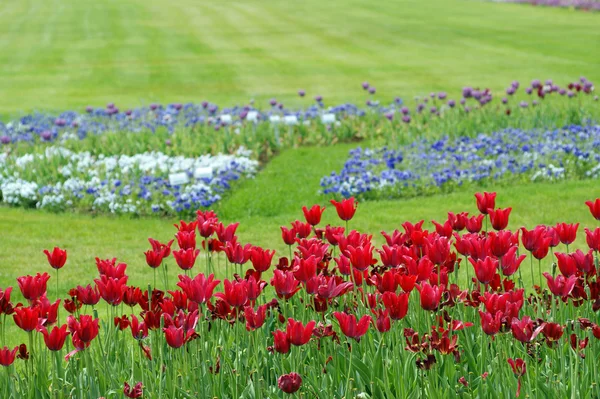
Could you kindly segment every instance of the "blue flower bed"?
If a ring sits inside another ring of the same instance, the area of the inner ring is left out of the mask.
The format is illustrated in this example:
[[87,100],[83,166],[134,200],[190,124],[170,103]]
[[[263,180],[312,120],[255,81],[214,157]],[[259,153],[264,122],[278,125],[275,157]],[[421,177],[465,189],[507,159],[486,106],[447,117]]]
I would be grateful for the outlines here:
[[544,130],[531,130],[507,129],[490,134],[481,134],[475,137],[443,138],[435,141],[425,139],[394,149],[385,147],[379,149],[357,148],[352,151],[341,172],[333,172],[321,179],[322,191],[327,194],[335,193],[344,197],[357,196],[374,196],[382,192],[389,196],[400,196],[417,192],[440,190],[475,182],[516,178],[532,180],[553,180],[571,177],[597,177],[600,172],[600,125],[581,126],[571,125],[560,129]]

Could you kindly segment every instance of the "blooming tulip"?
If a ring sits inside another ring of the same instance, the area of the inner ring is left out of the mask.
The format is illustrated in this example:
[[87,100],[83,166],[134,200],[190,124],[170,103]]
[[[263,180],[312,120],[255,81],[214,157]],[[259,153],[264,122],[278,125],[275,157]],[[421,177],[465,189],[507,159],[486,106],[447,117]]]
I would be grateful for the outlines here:
[[348,221],[352,219],[356,211],[358,204],[354,197],[350,197],[352,198],[345,199],[340,202],[333,200],[330,201],[335,207],[338,215],[340,219],[344,221]]
[[42,251],[46,254],[49,263],[51,267],[58,270],[64,266],[66,262],[67,258],[67,251],[63,250],[58,247],[54,247],[52,253],[47,250]]

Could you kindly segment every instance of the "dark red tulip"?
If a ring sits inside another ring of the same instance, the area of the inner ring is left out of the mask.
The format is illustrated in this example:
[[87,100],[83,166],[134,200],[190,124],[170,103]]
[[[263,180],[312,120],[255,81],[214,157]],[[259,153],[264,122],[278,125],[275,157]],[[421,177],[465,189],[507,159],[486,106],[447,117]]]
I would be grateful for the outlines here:
[[4,290],[0,289],[0,314],[10,315],[14,312],[14,308],[13,305],[10,300],[11,294],[13,287],[9,287]]
[[38,273],[34,276],[30,276],[30,275],[18,277],[17,280],[20,289],[24,298],[31,301],[38,299],[44,294],[46,293],[47,287],[47,282],[50,277],[46,272],[42,274]]
[[248,300],[255,301],[261,294],[263,290],[267,285],[266,281],[257,280],[255,276],[250,273],[246,278],[247,284],[248,296]]
[[356,211],[358,204],[354,197],[350,197],[352,198],[345,199],[340,202],[333,200],[330,201],[335,207],[338,215],[340,219],[344,221],[348,221],[352,219]]
[[510,208],[492,210],[494,209],[489,209],[488,212],[492,226],[496,231],[502,230],[506,228],[508,224],[510,212],[512,211],[512,208],[508,207]]
[[166,341],[169,346],[176,349],[181,347],[195,337],[195,333],[193,329],[187,330],[184,329],[184,326],[178,327],[171,325],[163,329],[165,336]]
[[488,211],[495,208],[495,203],[496,195],[495,191],[491,193],[485,192],[483,193],[477,193],[475,194],[477,205],[478,210],[483,214],[488,214]]
[[351,315],[345,313],[339,312],[334,312],[333,316],[337,319],[343,334],[349,338],[355,339],[358,342],[361,338],[368,331],[370,323],[372,322],[372,318],[368,315],[363,315],[358,322],[355,315],[351,314]]
[[321,207],[318,205],[314,205],[309,209],[305,206],[302,207],[303,212],[306,220],[311,226],[315,226],[319,224],[321,220],[322,215],[325,209],[325,207]]
[[389,312],[386,308],[385,310],[380,309],[376,309],[378,310],[372,311],[376,318],[374,325],[377,330],[381,333],[388,332],[391,328],[391,320],[389,316]]
[[40,309],[36,306],[37,307],[19,307],[15,308],[15,312],[13,316],[16,325],[20,328],[27,332],[35,330],[38,325],[40,313]]
[[117,306],[122,302],[125,290],[127,289],[126,282],[127,284],[127,276],[119,278],[112,278],[102,275],[100,279],[94,279],[101,297],[108,303],[113,306]]
[[521,255],[517,257],[516,254],[518,247],[514,246],[514,247],[510,248],[506,254],[502,256],[500,264],[501,266],[502,272],[504,276],[510,276],[516,273],[522,263],[526,257],[526,255]]
[[408,310],[408,306],[409,294],[405,292],[405,293],[396,294],[392,292],[385,292],[382,297],[382,300],[385,307],[389,312],[390,317],[394,320],[399,320],[403,319],[406,315]]
[[315,327],[316,323],[315,321],[310,321],[304,326],[301,321],[297,321],[291,318],[288,318],[288,322],[286,330],[287,337],[290,343],[296,346],[300,346],[304,345],[309,342]]
[[521,376],[525,375],[526,371],[526,365],[522,358],[514,359],[509,359],[511,358],[507,359],[507,360],[510,365],[515,376],[517,377],[518,381],[518,386],[516,394],[516,397],[519,397],[520,393],[521,385]]
[[67,258],[67,251],[63,250],[58,247],[54,247],[52,253],[47,250],[42,251],[46,254],[49,263],[52,268],[56,269],[60,269],[65,265]]
[[502,324],[502,319],[503,315],[502,312],[498,312],[493,315],[490,313],[486,313],[479,311],[481,322],[482,330],[488,335],[495,335],[499,330]]
[[439,305],[444,289],[439,286],[433,286],[428,283],[424,281],[419,285],[415,285],[420,294],[420,303],[422,308],[426,310],[435,310]]
[[11,350],[7,347],[5,345],[0,351],[0,364],[5,367],[12,365],[15,359],[15,356],[20,347],[17,346]]
[[295,228],[289,229],[281,225],[282,237],[283,240],[286,245],[291,245],[295,244],[296,236],[296,232]]
[[85,305],[89,305],[94,306],[99,302],[100,298],[100,294],[97,287],[93,287],[89,284],[85,287],[79,286],[76,288],[77,292],[77,300]]
[[123,391],[125,396],[129,398],[141,398],[143,394],[143,387],[142,382],[138,382],[134,387],[130,387],[130,385],[126,382],[124,382],[124,387]]
[[283,271],[276,269],[274,273],[273,277],[271,281],[271,285],[275,288],[276,293],[279,298],[288,300],[297,292],[302,288],[299,285],[299,281],[295,279],[293,272],[289,271]]
[[476,276],[479,282],[486,285],[490,283],[494,277],[498,268],[498,261],[491,257],[487,257],[483,260],[474,260],[471,258],[469,258],[470,263],[472,264],[475,271]]
[[191,269],[194,265],[197,257],[200,251],[201,250],[190,248],[188,249],[182,249],[178,251],[173,251],[173,255],[179,267],[183,270],[187,270]]
[[246,280],[232,280],[224,279],[224,292],[220,293],[216,293],[215,296],[224,300],[231,306],[236,308],[243,307],[248,301],[248,288]]
[[562,337],[564,332],[563,326],[557,323],[546,323],[542,331],[543,336],[546,338],[547,343],[550,347]]
[[67,330],[67,326],[66,324],[59,327],[55,326],[49,334],[48,331],[45,327],[39,327],[38,330],[43,335],[45,344],[49,350],[54,351],[60,351],[63,347],[66,339],[69,334]]
[[278,330],[277,330],[272,333],[274,337],[274,349],[279,353],[280,353],[284,354],[289,352],[290,350],[290,342],[286,333],[282,331]]
[[566,277],[562,275],[557,275],[555,279],[549,273],[545,272],[543,274],[547,281],[550,291],[556,296],[564,298],[568,296],[572,292],[574,287],[577,280],[577,277],[573,275]]
[[297,392],[300,388],[302,383],[302,379],[300,375],[294,372],[287,374],[283,375],[278,378],[278,387],[284,392],[290,394]]
[[598,198],[593,201],[586,201],[585,203],[589,208],[590,211],[592,215],[596,220],[600,220],[600,198]]
[[253,331],[259,328],[264,324],[266,316],[267,305],[262,305],[257,308],[256,313],[252,307],[248,306],[244,307],[244,314],[246,322],[246,327],[247,331]]
[[143,294],[140,288],[139,287],[129,286],[124,291],[123,298],[123,302],[128,306],[132,307],[138,305],[142,299]]
[[254,268],[257,272],[262,273],[266,271],[270,268],[275,251],[271,250],[265,250],[259,247],[253,247],[250,252],[250,260]]
[[539,333],[543,330],[545,323],[543,323],[536,327],[532,320],[531,320],[529,316],[525,316],[522,320],[518,320],[517,318],[513,318],[511,325],[511,329],[514,337],[521,342],[528,343],[535,339]]
[[189,300],[199,304],[197,305],[204,304],[212,298],[214,289],[220,282],[220,280],[214,280],[214,274],[210,274],[207,279],[203,273],[200,273],[192,279],[185,275],[178,275],[180,281],[177,284],[186,294]]

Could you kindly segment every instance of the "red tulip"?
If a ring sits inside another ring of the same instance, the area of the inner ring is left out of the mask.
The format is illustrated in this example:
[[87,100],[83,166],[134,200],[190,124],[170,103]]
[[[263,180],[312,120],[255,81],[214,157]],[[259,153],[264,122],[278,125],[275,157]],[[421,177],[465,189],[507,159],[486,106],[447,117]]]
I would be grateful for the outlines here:
[[210,237],[214,234],[216,230],[216,226],[218,223],[218,219],[210,217],[206,218],[201,218],[203,217],[198,216],[197,222],[197,226],[199,234],[205,239]]
[[314,330],[316,323],[315,321],[310,321],[304,326],[301,321],[297,321],[291,318],[288,318],[288,322],[286,330],[287,337],[290,343],[296,346],[301,346],[306,344],[310,339]]
[[12,289],[12,287],[9,287],[5,290],[3,292],[1,288],[0,291],[0,314],[10,315],[14,312],[14,308],[10,300]]
[[507,360],[511,367],[515,376],[517,377],[518,381],[518,386],[516,394],[516,398],[520,395],[521,383],[521,376],[525,375],[526,371],[526,365],[522,358],[514,359],[514,360],[509,358]]
[[191,231],[179,231],[175,236],[178,242],[180,249],[196,249],[196,237],[195,230]]
[[416,284],[417,279],[417,275],[398,275],[397,278],[398,281],[400,286],[404,292],[410,293],[414,288]]
[[34,276],[30,276],[30,275],[18,277],[17,280],[20,289],[22,293],[24,298],[32,301],[38,299],[44,294],[46,293],[47,287],[47,282],[50,277],[46,272],[42,274],[38,273]]
[[574,287],[577,280],[577,277],[573,275],[569,276],[568,278],[562,275],[559,275],[554,278],[549,273],[545,272],[543,274],[547,281],[550,291],[556,296],[564,298],[568,296],[572,292]]
[[96,265],[100,275],[104,275],[111,278],[120,278],[124,277],[127,265],[123,263],[116,264],[116,258],[103,260],[96,257]]
[[585,253],[578,249],[573,253],[570,254],[570,256],[574,261],[578,270],[587,275],[595,273],[595,267],[593,249]]
[[486,313],[479,311],[481,322],[482,330],[488,335],[495,335],[499,330],[502,324],[502,319],[503,315],[502,312],[498,312],[493,315],[490,313]]
[[513,318],[511,325],[511,329],[514,337],[521,342],[528,343],[535,339],[539,333],[544,329],[545,323],[543,323],[536,328],[529,316],[524,316],[522,320],[518,320],[517,318]]
[[299,281],[295,279],[293,272],[286,272],[276,269],[274,272],[271,284],[275,289],[277,296],[280,298],[288,300],[297,292],[302,288],[299,285]]
[[218,223],[215,230],[218,238],[220,242],[226,243],[234,240],[236,230],[240,223],[233,223],[226,227],[222,223]]
[[145,339],[148,335],[148,329],[147,325],[143,322],[140,323],[138,319],[135,315],[131,315],[131,321],[130,326],[132,335],[134,339],[139,340]]
[[295,244],[296,236],[296,232],[295,228],[289,229],[283,226],[281,226],[282,236],[284,243],[289,246]]
[[183,270],[187,270],[191,269],[194,265],[197,257],[200,251],[201,250],[196,250],[192,248],[187,249],[181,249],[178,251],[173,251],[173,255],[179,267]]
[[40,323],[44,326],[48,326],[54,324],[57,320],[58,310],[61,299],[57,299],[54,303],[51,303],[45,295],[36,301],[32,301],[32,306],[39,308],[39,315]]
[[482,228],[483,220],[485,216],[486,215],[482,214],[480,215],[472,216],[466,220],[466,228],[469,233],[478,233],[480,232]]
[[134,387],[130,387],[130,385],[126,382],[124,382],[124,387],[123,391],[125,396],[129,398],[141,398],[143,394],[143,389],[142,382],[138,382]]
[[246,277],[248,293],[248,300],[255,301],[261,294],[263,290],[267,284],[266,282],[261,280],[257,281],[254,275],[251,274]]
[[49,263],[51,267],[58,270],[62,268],[65,264],[67,259],[67,251],[63,250],[58,247],[54,247],[53,251],[51,253],[47,250],[42,251],[46,254]]
[[591,201],[586,201],[585,203],[589,208],[590,211],[592,215],[596,220],[600,220],[600,198],[595,199],[597,200]]
[[160,266],[162,263],[164,256],[164,252],[162,251],[158,251],[151,250],[144,252],[144,254],[146,258],[146,262],[148,266],[152,268],[156,268]]
[[248,306],[244,307],[244,314],[246,322],[246,327],[247,331],[253,331],[259,328],[264,324],[266,316],[267,305],[262,305],[257,308],[256,313],[252,307]]
[[274,349],[279,353],[280,353],[284,354],[289,352],[290,348],[290,342],[286,333],[282,331],[278,330],[277,330],[272,333],[274,337]]
[[503,275],[506,276],[510,276],[516,273],[522,263],[526,257],[526,255],[521,255],[517,258],[516,253],[519,247],[514,246],[502,257],[500,262]]
[[265,250],[259,247],[253,247],[250,252],[250,260],[254,268],[257,272],[262,273],[266,271],[270,268],[275,251],[271,250]]
[[250,259],[252,247],[250,243],[243,246],[236,241],[231,241],[226,243],[225,252],[230,263],[235,264],[241,265],[246,263]]
[[70,314],[67,319],[67,324],[68,328],[72,335],[74,345],[76,341],[80,341],[88,346],[91,341],[98,335],[99,329],[99,319],[94,319],[89,315],[80,315],[79,320]]
[[43,335],[45,344],[49,350],[54,351],[59,351],[63,348],[66,338],[70,334],[67,330],[67,326],[66,324],[59,327],[55,326],[49,334],[45,327],[39,327],[38,330]]
[[476,261],[471,258],[468,259],[473,266],[477,279],[483,284],[489,284],[495,276],[498,266],[498,262],[495,258],[487,257],[483,260],[476,260]]
[[325,279],[325,284],[320,284],[317,288],[317,292],[319,297],[327,299],[335,298],[342,295],[351,290],[353,286],[353,282],[341,282],[338,284],[337,278],[333,277],[328,278],[330,279]]
[[177,284],[186,294],[189,299],[199,305],[205,303],[210,300],[213,295],[213,290],[220,282],[220,280],[214,280],[214,274],[209,275],[207,279],[203,273],[200,273],[192,279],[185,275],[178,275],[180,281]]
[[99,302],[100,298],[100,294],[97,287],[93,287],[89,284],[85,287],[79,286],[76,288],[77,292],[77,297],[78,301],[86,305],[90,305],[94,306]]
[[387,233],[383,231],[381,231],[381,233],[384,237],[388,246],[400,246],[404,245],[406,240],[405,235],[398,230],[394,230],[394,231],[391,236]]
[[452,236],[453,229],[452,224],[448,221],[446,221],[443,225],[435,221],[432,221],[436,229],[436,233],[440,236],[448,238]]
[[485,192],[483,193],[476,193],[475,195],[477,203],[477,207],[482,214],[488,214],[488,211],[495,208],[495,203],[496,195],[495,191],[491,193]]
[[178,327],[171,325],[163,329],[165,336],[166,341],[169,346],[176,349],[179,348],[188,342],[196,337],[196,335],[193,329],[188,330],[184,330],[184,326]]
[[419,285],[415,285],[420,294],[420,299],[421,307],[426,310],[435,310],[439,305],[444,289],[439,286],[433,286],[428,283],[424,281]]
[[38,325],[40,313],[39,307],[17,307],[13,316],[16,325],[20,328],[27,332],[35,330]]
[[542,333],[546,339],[548,346],[552,346],[553,343],[559,340],[563,335],[564,331],[563,326],[557,323],[546,323],[542,331]]
[[311,225],[308,223],[304,223],[298,220],[295,221],[291,223],[296,234],[297,238],[304,239],[308,237],[311,233],[312,232]]
[[409,294],[407,293],[396,294],[392,292],[385,292],[382,297],[383,302],[385,307],[389,312],[390,316],[393,320],[400,320],[406,316],[408,310],[408,306]]
[[293,267],[293,274],[296,279],[302,282],[306,283],[311,279],[316,276],[318,260],[315,256],[311,256],[307,259],[301,259],[296,256],[294,260]]
[[180,223],[180,225],[174,224],[174,227],[176,227],[178,231],[183,231],[187,232],[194,231],[196,227],[196,221],[193,221],[189,223],[184,222],[186,221],[181,220]]
[[321,220],[322,215],[325,209],[325,207],[321,207],[318,205],[314,205],[309,209],[305,206],[304,205],[302,209],[306,220],[311,226],[315,226],[319,224]]
[[518,246],[518,236],[513,234],[509,231],[500,231],[496,233],[494,232],[489,232],[486,242],[486,247],[495,257],[499,258],[505,255],[512,246]]
[[338,215],[340,219],[344,221],[348,221],[352,219],[356,211],[358,204],[354,197],[350,197],[352,198],[345,199],[340,202],[333,200],[330,201],[335,207]]
[[353,268],[361,272],[367,270],[368,268],[376,263],[376,261],[373,257],[373,247],[369,242],[368,244],[355,247],[350,245],[349,245],[344,253],[344,255],[350,259],[350,262]]
[[100,279],[93,279],[97,286],[101,296],[106,302],[113,306],[117,306],[122,302],[125,290],[128,289],[126,285],[128,277],[126,276],[119,278],[112,278],[102,275]]
[[465,229],[468,218],[468,214],[467,212],[463,212],[456,214],[452,212],[448,212],[448,221],[452,227],[453,230],[459,232]]
[[151,238],[147,238],[152,247],[152,250],[156,252],[162,252],[164,258],[168,257],[171,253],[171,246],[174,241],[172,240],[165,244],[161,243],[158,241]]
[[356,316],[340,312],[334,312],[333,315],[337,319],[343,334],[349,338],[353,338],[358,342],[363,335],[368,331],[369,325],[372,321],[371,317],[367,315],[362,316],[360,320],[357,322]]
[[383,245],[381,250],[377,250],[380,255],[382,264],[387,267],[391,268],[395,268],[399,266],[402,262],[402,256],[403,256],[402,252],[401,247],[395,245],[391,246]]
[[11,366],[10,365],[14,363],[16,353],[19,349],[19,347],[18,346],[11,350],[7,347],[5,345],[0,351],[0,364],[5,367]]
[[596,228],[596,229],[592,231],[586,228],[585,229],[586,237],[586,241],[589,248],[595,251],[600,251],[600,228]]
[[497,231],[505,229],[507,226],[510,213],[513,209],[509,207],[510,208],[492,210],[494,209],[489,209],[488,212],[492,226]]
[[338,245],[338,241],[336,237],[337,236],[343,235],[345,230],[343,227],[333,227],[329,225],[327,225],[325,229],[325,238],[332,246],[336,246]]
[[284,392],[290,394],[294,393],[300,389],[302,383],[302,379],[300,375],[294,372],[288,374],[280,376],[278,379],[278,387]]
[[248,301],[248,288],[246,280],[235,280],[229,281],[228,279],[224,279],[224,292],[220,293],[216,293],[215,296],[222,299],[226,301],[230,306],[238,308],[244,306]]

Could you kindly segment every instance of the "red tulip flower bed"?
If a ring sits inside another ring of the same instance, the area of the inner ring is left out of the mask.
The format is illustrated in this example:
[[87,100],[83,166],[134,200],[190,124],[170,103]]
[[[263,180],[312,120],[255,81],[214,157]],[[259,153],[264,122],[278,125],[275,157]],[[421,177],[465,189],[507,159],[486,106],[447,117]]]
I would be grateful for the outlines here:
[[[177,224],[176,246],[150,239],[151,248],[144,254],[153,274],[147,287],[128,286],[127,265],[112,259],[95,259],[99,274],[93,283],[72,288],[66,297],[50,302],[57,293],[47,289],[49,273],[17,278],[25,304],[11,303],[12,287],[0,291],[1,339],[6,342],[6,327],[14,322],[29,340],[24,345],[0,349],[2,398],[88,397],[173,398],[251,398],[295,396],[311,398],[502,397],[600,397],[597,381],[600,350],[598,255],[600,248],[600,228],[584,231],[589,251],[569,251],[577,236],[579,224],[562,224],[507,231],[511,208],[497,208],[495,193],[475,194],[480,214],[449,213],[447,220],[426,230],[423,222],[402,224],[402,229],[382,234],[386,244],[376,249],[372,235],[349,230],[358,204],[352,199],[332,203],[344,225],[319,227],[324,207],[303,208],[306,222],[295,221],[290,229],[282,226],[282,238],[289,247],[289,256],[274,258],[275,252],[237,241],[236,224],[224,226],[213,212],[198,212],[196,220]],[[58,248],[44,252],[56,273],[67,263],[67,253]],[[600,221],[600,199],[587,203],[593,216]],[[169,281],[167,267],[182,268],[177,281]],[[523,275],[535,282],[533,288],[524,284]]]

